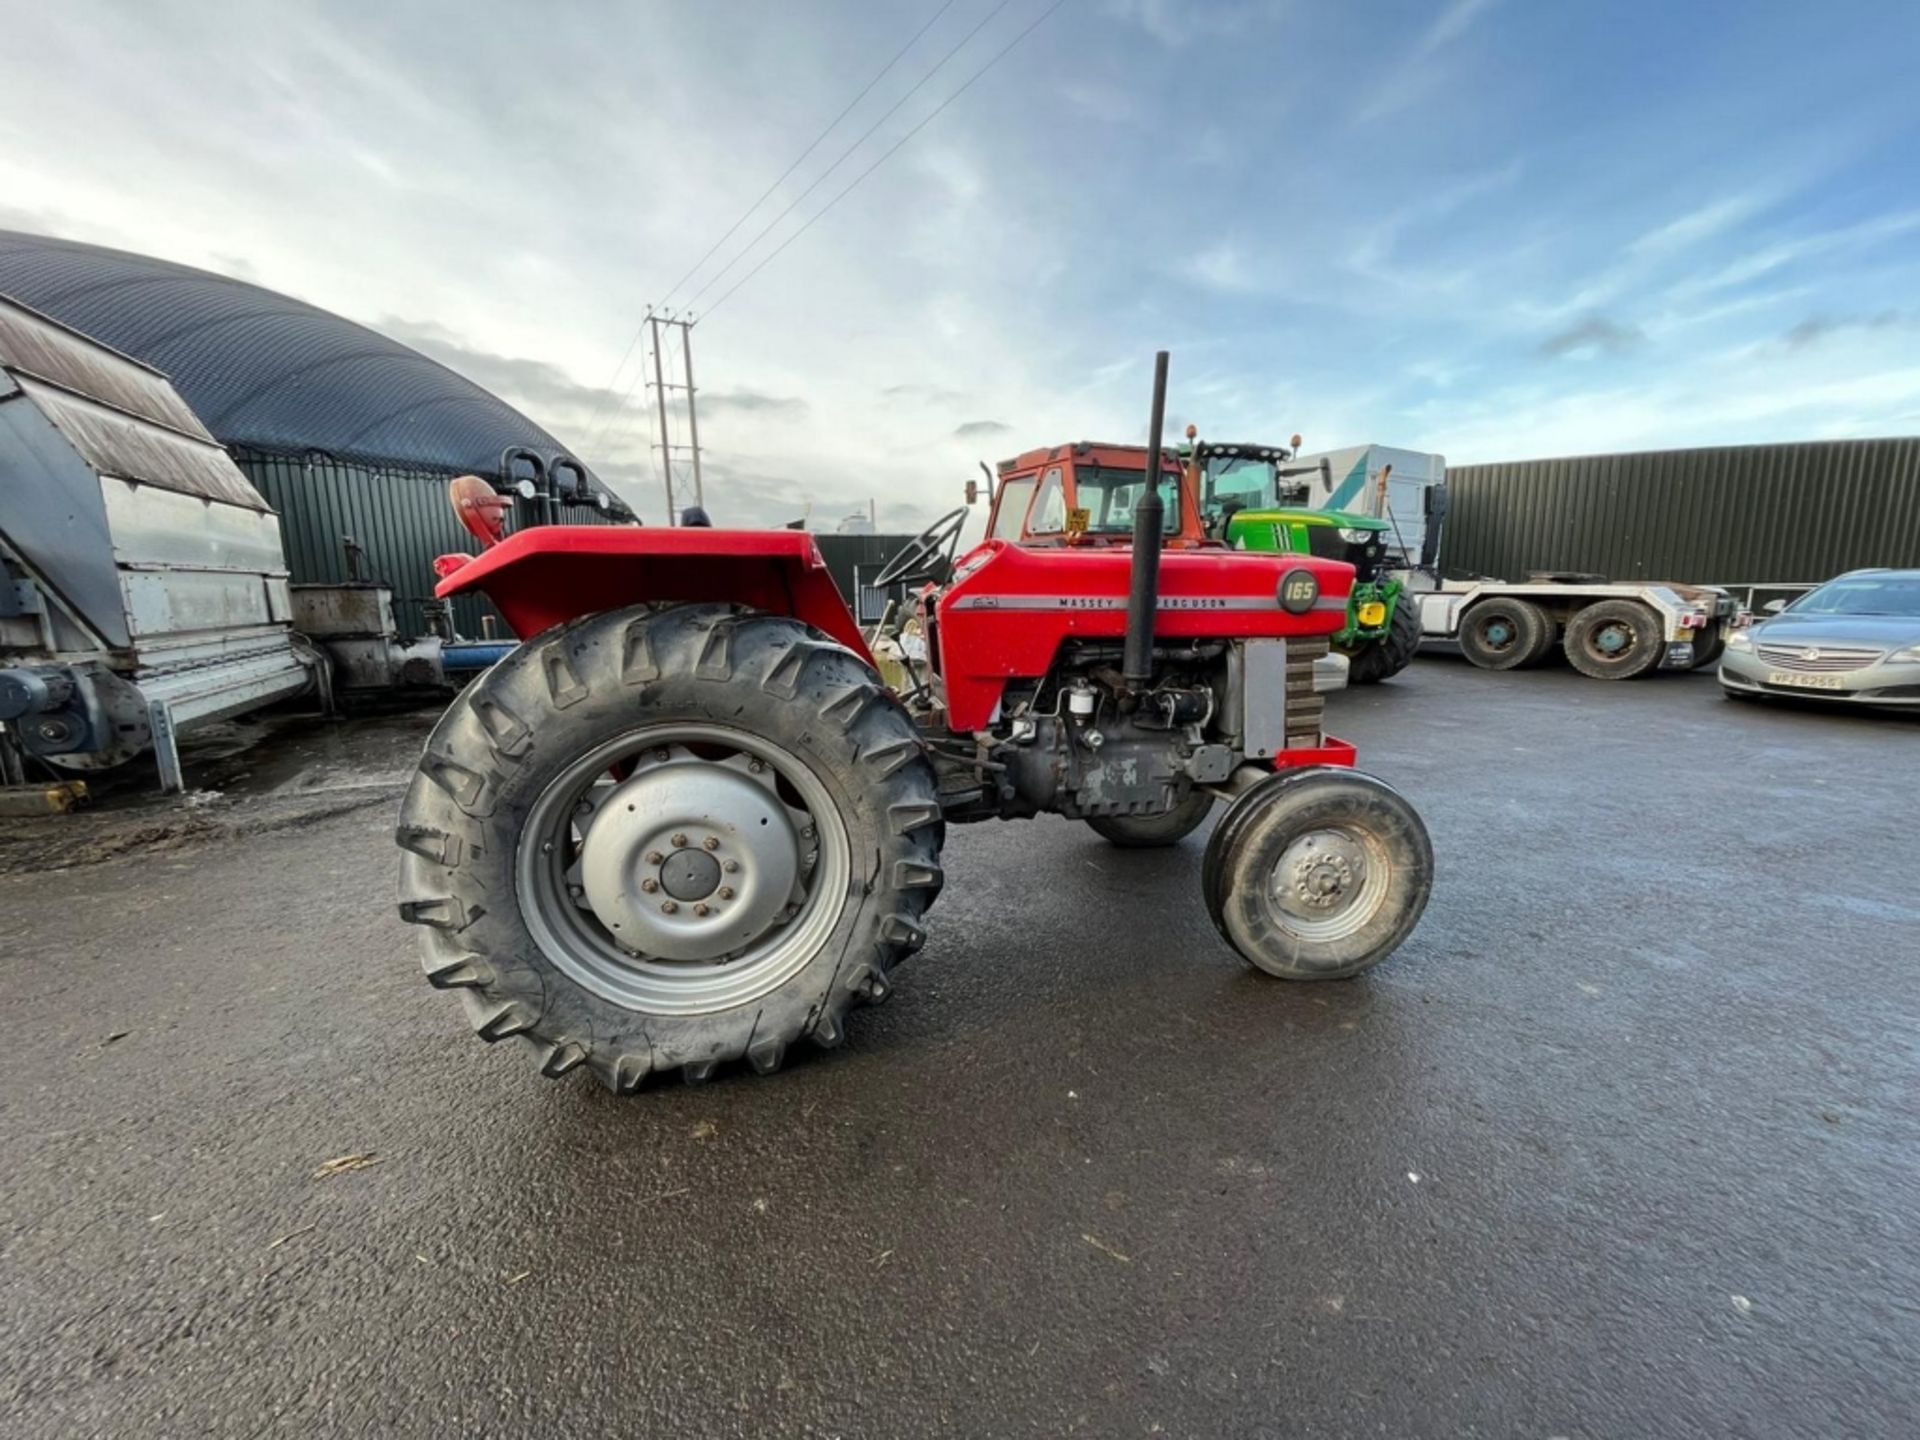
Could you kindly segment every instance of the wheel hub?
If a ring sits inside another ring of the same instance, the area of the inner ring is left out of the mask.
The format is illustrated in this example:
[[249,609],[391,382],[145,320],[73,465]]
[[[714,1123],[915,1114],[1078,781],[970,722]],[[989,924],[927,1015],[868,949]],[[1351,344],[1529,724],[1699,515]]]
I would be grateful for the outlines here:
[[1339,831],[1316,831],[1300,836],[1283,853],[1274,873],[1275,897],[1285,911],[1307,918],[1326,919],[1346,909],[1365,886],[1368,863],[1361,847]]
[[697,901],[706,899],[720,887],[721,862],[704,850],[680,849],[666,859],[660,868],[660,883],[663,890],[676,900]]
[[597,804],[581,845],[580,878],[587,906],[621,946],[669,960],[717,960],[750,944],[781,916],[793,898],[803,859],[802,837],[774,789],[739,769],[689,756],[647,766],[611,788]]

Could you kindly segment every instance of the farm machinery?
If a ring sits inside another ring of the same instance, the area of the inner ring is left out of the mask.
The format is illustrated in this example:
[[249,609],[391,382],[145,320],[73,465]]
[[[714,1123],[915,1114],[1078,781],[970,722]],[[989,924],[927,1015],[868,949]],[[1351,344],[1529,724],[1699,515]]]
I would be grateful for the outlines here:
[[[442,560],[440,595],[485,591],[524,642],[462,693],[433,732],[403,806],[400,914],[419,928],[427,980],[459,995],[480,1038],[529,1044],[549,1077],[584,1067],[619,1093],[671,1072],[698,1082],[734,1060],[771,1073],[795,1044],[839,1045],[852,1007],[888,998],[896,965],[923,946],[927,914],[945,883],[941,847],[948,824],[1063,814],[1126,846],[1172,845],[1224,803],[1201,866],[1203,903],[1224,941],[1261,972],[1293,980],[1354,976],[1389,955],[1415,927],[1431,889],[1432,849],[1418,814],[1391,786],[1354,770],[1354,747],[1325,734],[1311,668],[1346,619],[1353,567],[1313,555],[1245,555],[1184,541],[1190,509],[1175,471],[1170,483],[1115,497],[1099,522],[1126,543],[1034,548],[994,535],[955,560],[964,510],[942,518],[895,556],[875,585],[905,584],[925,646],[894,688],[882,684],[863,636],[806,532],[548,526],[501,538],[484,496],[455,493],[485,552]],[[1149,449],[1160,454],[1167,356],[1156,363]]]
[[[1191,425],[1179,458],[1163,455],[1164,484],[1178,486],[1184,499],[1179,528],[1168,535],[1168,544],[1183,547],[1220,546],[1261,553],[1306,555],[1343,561],[1356,569],[1345,621],[1328,639],[1333,651],[1347,659],[1349,681],[1364,684],[1386,679],[1410,663],[1422,638],[1419,613],[1407,592],[1404,547],[1395,548],[1393,519],[1357,511],[1317,509],[1311,505],[1309,477],[1321,477],[1328,494],[1335,488],[1329,462],[1295,463],[1300,437],[1289,447],[1200,441]],[[1113,519],[1116,496],[1122,505],[1144,479],[1148,452],[1144,447],[1088,443],[1040,448],[1000,463],[998,477],[989,477],[991,507],[987,532],[1033,546],[1127,543],[1126,525]]]

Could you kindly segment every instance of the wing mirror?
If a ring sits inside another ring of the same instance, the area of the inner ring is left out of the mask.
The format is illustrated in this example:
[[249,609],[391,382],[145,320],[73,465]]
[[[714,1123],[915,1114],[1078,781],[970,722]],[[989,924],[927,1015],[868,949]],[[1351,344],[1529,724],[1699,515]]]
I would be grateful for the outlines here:
[[[976,504],[982,493],[981,483],[970,479],[965,484],[965,503],[970,506]],[[991,470],[985,461],[979,461],[979,467],[985,479],[984,496],[990,503],[993,499],[993,479]]]
[[1787,602],[1783,599],[1776,598],[1767,602],[1761,607],[1764,612],[1771,615],[1776,615],[1785,610]]

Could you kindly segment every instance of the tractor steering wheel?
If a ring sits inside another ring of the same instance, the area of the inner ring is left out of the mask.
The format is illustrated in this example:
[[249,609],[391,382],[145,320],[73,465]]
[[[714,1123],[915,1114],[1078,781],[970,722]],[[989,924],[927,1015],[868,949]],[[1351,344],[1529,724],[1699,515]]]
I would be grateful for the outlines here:
[[899,551],[867,585],[882,590],[896,584],[934,580],[949,569],[968,513],[967,508],[958,508],[936,521]]

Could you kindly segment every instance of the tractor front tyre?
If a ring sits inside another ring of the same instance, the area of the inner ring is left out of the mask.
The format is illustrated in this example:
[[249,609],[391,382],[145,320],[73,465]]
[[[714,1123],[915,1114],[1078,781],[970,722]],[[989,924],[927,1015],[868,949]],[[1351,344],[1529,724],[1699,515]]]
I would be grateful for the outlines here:
[[1630,600],[1607,600],[1586,605],[1574,614],[1567,624],[1563,644],[1569,662],[1583,675],[1602,680],[1621,680],[1642,677],[1658,666],[1665,646],[1660,617],[1646,605]]
[[697,1082],[737,1058],[769,1073],[797,1040],[837,1046],[851,1006],[886,998],[893,967],[923,944],[922,919],[942,885],[938,857],[944,834],[934,774],[910,720],[865,661],[799,621],[719,604],[624,608],[562,625],[524,644],[465,689],[436,727],[402,808],[400,916],[420,928],[422,965],[430,985],[456,991],[482,1040],[522,1039],[551,1078],[583,1066],[619,1094],[674,1070]]
[[1554,635],[1554,623],[1544,610],[1529,601],[1495,596],[1475,603],[1463,616],[1458,640],[1464,657],[1479,668],[1490,670],[1507,670],[1534,666],[1550,650]]
[[1373,684],[1399,673],[1414,659],[1422,638],[1419,615],[1409,596],[1403,593],[1397,601],[1387,632],[1350,656],[1349,684]]
[[1289,979],[1337,979],[1358,974],[1390,955],[1416,926],[1429,898],[1433,877],[1432,843],[1417,813],[1397,791],[1372,776],[1338,767],[1285,770],[1240,794],[1214,831],[1204,859],[1202,881],[1208,910],[1218,931],[1249,964],[1271,975]]
[[1214,797],[1206,791],[1196,788],[1170,811],[1150,816],[1105,816],[1089,817],[1086,822],[1095,832],[1115,846],[1123,848],[1154,848],[1171,846],[1187,836],[1205,820],[1212,808]]

